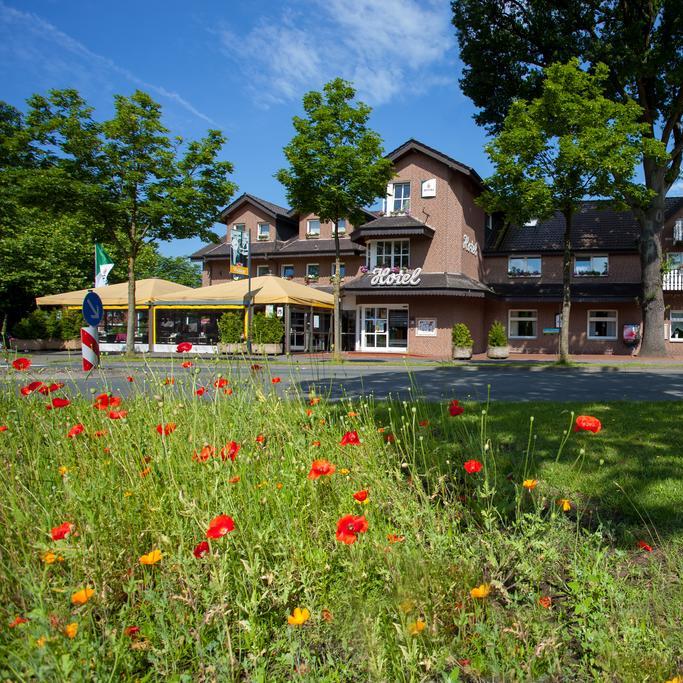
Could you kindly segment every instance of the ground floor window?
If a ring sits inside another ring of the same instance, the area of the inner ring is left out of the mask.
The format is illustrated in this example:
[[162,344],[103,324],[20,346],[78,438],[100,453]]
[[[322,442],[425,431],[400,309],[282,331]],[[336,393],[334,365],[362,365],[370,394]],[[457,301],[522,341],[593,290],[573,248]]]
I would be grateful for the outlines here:
[[258,265],[256,268],[256,275],[259,276],[266,276],[271,274],[270,266],[266,265]]
[[407,349],[408,341],[408,307],[395,307],[362,306],[361,311],[361,349],[366,350],[388,350]]
[[508,334],[509,338],[515,338],[519,339],[530,338],[536,338],[537,334],[537,310],[509,310],[509,319]]
[[617,310],[588,310],[588,327],[587,331],[589,339],[604,340],[617,340]]
[[184,341],[199,345],[211,345],[219,342],[218,319],[227,311],[214,309],[204,310],[199,309],[175,310],[156,310],[156,344],[177,344]]
[[[106,343],[125,343],[127,339],[127,310],[105,310],[102,320],[98,328],[99,341]],[[135,338],[135,342],[142,343],[148,343],[148,310],[136,310]]]
[[670,340],[675,341],[683,341],[683,310],[676,311],[672,310],[670,313]]

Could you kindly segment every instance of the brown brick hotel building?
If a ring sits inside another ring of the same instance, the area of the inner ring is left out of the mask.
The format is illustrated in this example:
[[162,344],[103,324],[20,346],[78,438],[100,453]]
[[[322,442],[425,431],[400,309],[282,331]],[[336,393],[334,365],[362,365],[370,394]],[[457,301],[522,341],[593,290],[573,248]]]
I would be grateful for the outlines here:
[[[485,352],[488,327],[497,319],[505,325],[512,353],[556,353],[562,293],[562,216],[507,229],[474,203],[484,186],[481,177],[471,168],[413,139],[387,155],[394,163],[396,175],[388,189],[382,212],[367,212],[363,225],[340,222],[343,289],[343,350],[451,357],[451,326],[464,321],[473,333],[475,353]],[[639,223],[630,212],[615,212],[599,202],[587,201],[576,218],[572,237],[573,261],[570,353],[631,355],[636,347],[628,339],[631,326],[640,324],[640,264],[638,252]],[[245,193],[220,214],[228,232],[236,226],[251,233],[253,276],[271,273],[331,291],[334,262],[333,226]],[[667,309],[664,334],[671,355],[683,355],[683,198],[668,198],[662,248],[668,256],[663,281]],[[290,350],[327,350],[331,339],[329,317],[301,311],[292,318],[288,338]],[[203,285],[215,284],[229,279],[230,246],[227,237],[225,243],[205,247],[192,256],[203,263]]]

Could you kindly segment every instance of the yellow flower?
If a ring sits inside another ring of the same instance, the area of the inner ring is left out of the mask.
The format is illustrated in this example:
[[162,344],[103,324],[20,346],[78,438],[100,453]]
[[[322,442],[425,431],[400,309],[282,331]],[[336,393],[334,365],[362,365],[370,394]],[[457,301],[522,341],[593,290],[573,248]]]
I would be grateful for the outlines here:
[[339,473],[337,474],[346,475],[350,473],[350,470],[346,468],[342,468],[336,471]]
[[131,491],[125,491],[123,494],[124,497],[129,497],[133,495],[133,492]]
[[57,561],[57,555],[54,553],[50,551],[47,552],[42,555],[42,561],[46,564],[51,564]]
[[534,479],[527,479],[523,481],[523,487],[530,491],[534,489],[537,485],[538,484],[538,480]]
[[46,636],[42,636],[36,640],[36,646],[40,648],[44,647],[47,641],[47,640]]
[[557,501],[560,506],[561,506],[563,511],[566,512],[570,511],[572,506],[569,499],[561,499]]
[[82,605],[88,602],[90,598],[94,595],[94,590],[91,588],[84,588],[74,593],[71,597],[71,602],[75,605]]
[[398,605],[401,611],[407,614],[415,608],[415,601],[411,599],[405,599]]
[[668,683],[683,683],[683,677],[677,675],[665,682]]
[[423,619],[418,619],[414,622],[408,624],[408,630],[411,635],[417,635],[423,631],[426,627],[426,623]]
[[58,469],[59,474],[64,477],[68,472],[68,468],[65,466],[60,466]]
[[64,632],[67,637],[71,639],[75,638],[78,631],[78,624],[75,622],[69,624],[65,627]]
[[479,586],[471,589],[470,593],[472,598],[478,599],[482,599],[487,597],[490,593],[491,589],[490,584],[480,584]]
[[288,616],[288,621],[289,625],[296,626],[300,626],[304,624],[310,617],[310,612],[307,608],[303,608],[295,607],[292,614]]
[[147,565],[153,565],[161,561],[162,557],[161,550],[155,549],[149,553],[142,556],[139,559],[140,564]]

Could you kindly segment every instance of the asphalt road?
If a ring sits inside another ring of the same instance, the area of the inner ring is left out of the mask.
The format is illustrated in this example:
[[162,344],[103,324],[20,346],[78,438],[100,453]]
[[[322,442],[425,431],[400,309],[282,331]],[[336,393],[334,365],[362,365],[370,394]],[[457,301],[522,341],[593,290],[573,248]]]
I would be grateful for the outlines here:
[[[305,394],[314,388],[318,394],[337,399],[347,396],[372,395],[379,399],[387,397],[404,398],[419,395],[428,400],[460,399],[485,400],[490,393],[490,399],[504,401],[608,401],[623,400],[666,401],[683,400],[683,368],[616,368],[608,366],[597,366],[566,369],[540,366],[520,367],[486,367],[417,365],[409,367],[379,363],[372,365],[350,363],[338,366],[329,364],[304,362],[290,365],[272,364],[257,373],[263,384],[287,395],[299,391]],[[125,395],[134,387],[153,393],[158,391],[159,385],[167,376],[175,375],[177,388],[190,381],[193,376],[197,385],[211,386],[218,372],[222,372],[238,385],[241,379],[253,376],[248,364],[198,360],[191,369],[182,369],[179,363],[154,362],[146,366],[138,362],[128,366],[118,365],[96,372],[86,378],[77,365],[34,367],[29,374],[0,370],[0,384],[16,384],[16,391],[20,385],[34,379],[66,382],[72,392],[79,391],[85,394],[106,389]],[[280,376],[281,383],[271,385],[270,376]],[[125,379],[129,374],[136,378],[132,384]]]

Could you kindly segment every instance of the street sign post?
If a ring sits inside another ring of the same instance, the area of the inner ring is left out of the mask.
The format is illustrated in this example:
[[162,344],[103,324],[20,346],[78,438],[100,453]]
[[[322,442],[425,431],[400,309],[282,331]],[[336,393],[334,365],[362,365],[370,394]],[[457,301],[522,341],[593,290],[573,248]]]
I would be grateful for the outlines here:
[[91,291],[86,294],[83,302],[82,309],[83,317],[89,326],[97,327],[102,320],[104,312],[102,300],[97,293]]
[[82,315],[88,326],[81,328],[82,365],[83,371],[89,371],[99,365],[100,356],[97,327],[103,318],[104,312],[102,300],[95,292],[90,291],[85,296],[82,307]]

